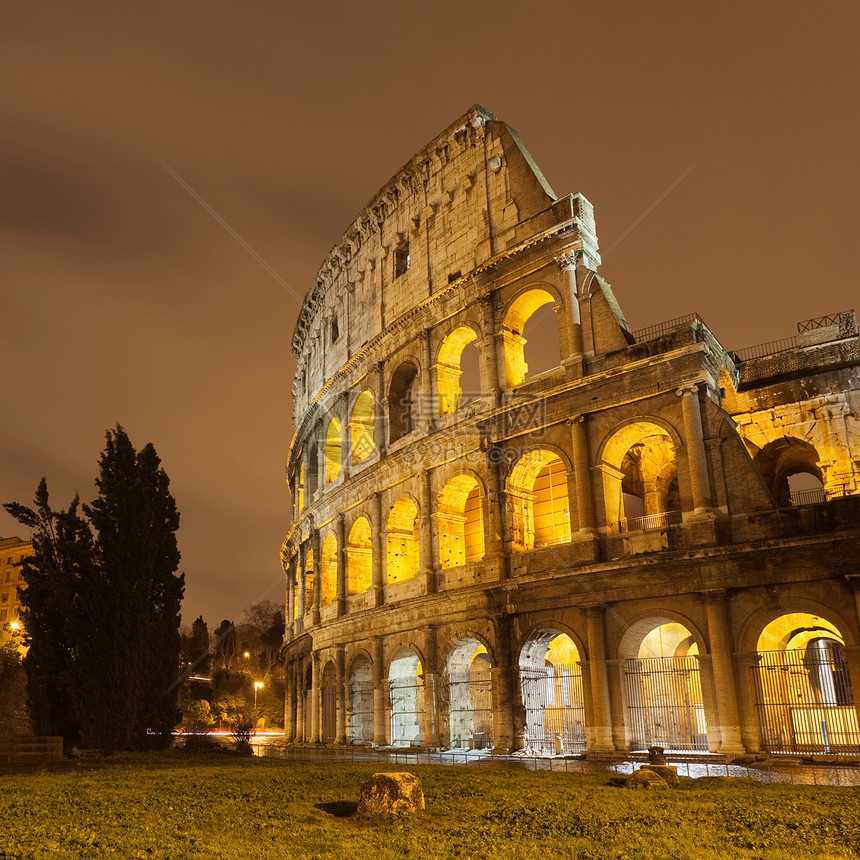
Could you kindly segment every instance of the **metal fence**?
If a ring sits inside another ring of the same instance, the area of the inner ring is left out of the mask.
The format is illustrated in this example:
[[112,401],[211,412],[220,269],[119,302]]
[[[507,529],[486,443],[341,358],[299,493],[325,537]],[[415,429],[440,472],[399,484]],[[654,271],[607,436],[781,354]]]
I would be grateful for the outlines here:
[[520,669],[522,697],[526,712],[526,733],[529,750],[545,754],[564,754],[582,751],[586,748],[585,715],[582,675],[580,664]]
[[389,684],[391,715],[391,745],[403,745],[420,744],[423,738],[424,706],[424,687],[423,682],[404,679],[390,679]]
[[682,657],[663,657],[626,660],[624,668],[626,679],[627,703],[632,745],[636,749],[656,746],[678,750],[708,750],[707,736],[698,659],[694,656]]
[[621,520],[620,525],[620,531],[623,533],[644,530],[663,528],[669,525],[678,524],[682,522],[682,512],[678,511],[663,512],[663,513],[644,515],[639,517],[627,518]]
[[753,667],[757,706],[763,747],[771,753],[860,753],[860,733],[847,666],[841,646],[828,640],[822,647],[808,647],[804,650],[758,652],[756,663]]
[[349,686],[349,699],[347,711],[347,738],[349,743],[362,745],[371,743],[374,737],[373,716],[373,681],[352,681]]
[[447,715],[450,746],[455,748],[490,749],[493,744],[492,721],[492,688],[490,679],[468,680],[449,681],[439,692],[447,701]]

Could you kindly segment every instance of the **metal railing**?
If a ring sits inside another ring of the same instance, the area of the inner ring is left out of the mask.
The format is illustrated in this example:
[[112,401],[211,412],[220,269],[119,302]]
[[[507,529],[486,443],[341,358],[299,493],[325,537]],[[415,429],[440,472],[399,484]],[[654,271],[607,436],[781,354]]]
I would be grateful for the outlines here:
[[696,312],[666,321],[632,332],[635,343],[641,343],[655,339],[679,327],[695,322],[704,325],[704,322]]
[[776,354],[799,347],[799,339],[795,336],[790,337],[764,343],[744,348],[734,353],[738,361],[745,361]]
[[682,513],[679,511],[670,511],[661,513],[648,515],[632,518],[622,519],[620,523],[620,530],[622,533],[662,528],[671,525],[682,523]]
[[831,325],[838,325],[845,312],[837,312],[837,313],[825,315],[820,317],[798,322],[797,327],[798,333],[800,333]]
[[836,498],[843,498],[850,495],[849,489],[845,485],[830,489],[820,488],[814,488],[809,490],[797,491],[791,492],[789,498],[791,506],[799,506],[821,504]]
[[584,750],[586,746],[585,715],[582,672],[580,664],[541,667],[520,669],[521,694],[526,713],[526,734],[529,751],[544,755],[567,754]]

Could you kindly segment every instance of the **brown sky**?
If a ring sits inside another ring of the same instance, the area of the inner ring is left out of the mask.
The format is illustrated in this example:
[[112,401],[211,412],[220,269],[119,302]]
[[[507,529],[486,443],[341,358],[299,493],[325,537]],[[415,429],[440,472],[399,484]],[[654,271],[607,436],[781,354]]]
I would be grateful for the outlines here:
[[[288,349],[297,310],[321,260],[368,199],[417,150],[477,101],[517,129],[557,194],[582,191],[595,207],[606,276],[634,329],[697,310],[728,349],[792,335],[798,320],[858,306],[854,194],[858,187],[857,36],[860,7],[849,3],[542,2],[330,3],[209,3],[32,3],[6,4],[0,16],[0,293],[2,299],[3,417],[0,423],[0,500],[28,501],[44,473],[56,503],[65,505],[76,490],[88,501],[105,429],[121,421],[137,445],[153,441],[167,469],[182,515],[180,542],[187,581],[184,617],[235,618],[273,583],[269,598],[282,599],[278,552],[290,515],[283,475],[291,428],[289,395],[294,365]],[[289,286],[285,289],[161,164],[173,169]],[[605,252],[694,163],[696,167],[609,253]],[[2,513],[0,535],[27,534]]]

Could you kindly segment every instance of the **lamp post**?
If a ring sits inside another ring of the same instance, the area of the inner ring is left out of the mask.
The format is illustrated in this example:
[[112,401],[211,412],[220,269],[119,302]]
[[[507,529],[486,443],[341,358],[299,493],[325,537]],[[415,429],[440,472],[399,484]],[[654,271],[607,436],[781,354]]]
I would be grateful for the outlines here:
[[264,686],[263,682],[255,681],[254,684],[254,707],[256,710],[257,704],[257,695],[258,689]]

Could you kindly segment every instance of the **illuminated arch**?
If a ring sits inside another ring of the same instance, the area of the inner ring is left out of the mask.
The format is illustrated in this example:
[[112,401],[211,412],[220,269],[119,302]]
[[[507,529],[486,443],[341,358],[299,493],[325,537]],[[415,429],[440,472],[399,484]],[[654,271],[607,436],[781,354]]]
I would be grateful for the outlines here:
[[417,654],[411,648],[402,648],[394,656],[390,664],[388,675],[391,719],[390,728],[390,743],[395,746],[411,745],[420,743],[423,737],[424,695],[424,681],[422,664]]
[[482,559],[484,555],[483,501],[480,482],[471,474],[459,474],[449,480],[438,497],[437,512],[439,535],[439,554],[440,564],[443,569],[456,567]]
[[375,449],[374,433],[375,417],[375,399],[372,391],[364,391],[359,395],[353,408],[350,423],[352,458],[353,464],[357,464],[368,458]]
[[411,361],[407,361],[399,365],[392,376],[389,388],[388,400],[389,442],[394,442],[412,432],[417,423],[417,415],[416,398],[414,392],[418,371],[417,365]]
[[327,606],[333,603],[336,595],[337,583],[337,558],[338,552],[337,539],[334,533],[329,533],[323,544],[321,554],[321,606]]
[[454,748],[487,749],[492,748],[492,690],[490,657],[484,644],[471,635],[457,641],[451,651],[445,664],[444,681],[447,697],[447,726],[443,726],[443,735],[447,736],[448,746]]
[[523,455],[513,468],[507,483],[507,492],[513,508],[513,525],[512,548],[515,552],[530,550],[539,547],[570,541],[571,537],[569,504],[567,480],[568,474],[564,463],[557,453],[546,450],[532,450]]
[[477,340],[478,335],[470,326],[460,326],[446,336],[441,345],[437,358],[436,370],[439,405],[439,415],[444,416],[456,412],[459,407],[462,393],[460,379],[462,371],[461,362],[464,349],[470,344]]
[[361,594],[369,589],[372,583],[372,544],[370,523],[366,517],[359,517],[354,523],[350,531],[347,543],[347,595],[354,595]]
[[366,655],[362,654],[353,659],[348,676],[347,725],[347,736],[349,744],[368,745],[373,741],[373,683],[372,664]]
[[314,550],[309,547],[306,553],[304,574],[305,578],[305,608],[308,612],[314,601]]
[[342,425],[339,417],[333,417],[329,423],[326,434],[325,451],[325,476],[327,485],[335,482],[340,474],[342,466]]
[[605,445],[602,454],[604,479],[604,496],[607,524],[611,529],[636,530],[663,526],[681,519],[675,455],[675,441],[666,427],[648,420],[641,420],[626,424],[615,431]]
[[815,447],[803,440],[792,437],[782,437],[765,445],[755,454],[753,462],[778,504],[787,505],[792,503],[793,485],[799,476],[807,476],[806,486],[797,486],[802,493],[817,489],[820,493],[820,501],[826,501],[823,485],[823,475],[819,464],[820,457]]
[[395,584],[411,578],[417,573],[419,565],[419,536],[418,509],[414,501],[408,497],[402,497],[395,502],[389,514],[387,526],[387,584]]
[[509,307],[504,319],[502,334],[503,338],[506,379],[507,387],[512,388],[521,384],[526,377],[528,370],[524,350],[526,339],[522,336],[525,326],[531,316],[540,308],[550,303],[557,304],[557,298],[545,289],[536,288],[527,291],[518,296]]

